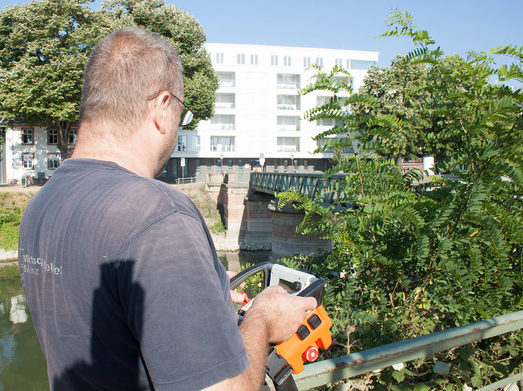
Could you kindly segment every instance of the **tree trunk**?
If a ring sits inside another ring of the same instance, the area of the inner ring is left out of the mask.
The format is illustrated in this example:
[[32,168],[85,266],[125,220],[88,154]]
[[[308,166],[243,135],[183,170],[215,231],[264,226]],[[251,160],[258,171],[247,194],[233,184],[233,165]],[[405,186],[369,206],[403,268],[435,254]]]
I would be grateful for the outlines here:
[[56,124],[58,132],[58,148],[60,152],[60,156],[61,162],[70,157],[72,151],[69,148],[68,139],[70,130],[72,125],[70,121],[56,121]]

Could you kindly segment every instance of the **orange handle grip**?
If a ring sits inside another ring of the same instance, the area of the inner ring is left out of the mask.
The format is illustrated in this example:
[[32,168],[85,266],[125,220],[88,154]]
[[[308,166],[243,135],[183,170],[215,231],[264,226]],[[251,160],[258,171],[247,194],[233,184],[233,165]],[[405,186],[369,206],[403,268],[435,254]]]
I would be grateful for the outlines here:
[[330,331],[333,324],[322,305],[309,313],[296,332],[291,338],[279,344],[275,348],[276,352],[292,367],[294,375],[304,370],[304,362],[313,361],[318,357],[317,348],[326,349],[331,345],[332,339]]

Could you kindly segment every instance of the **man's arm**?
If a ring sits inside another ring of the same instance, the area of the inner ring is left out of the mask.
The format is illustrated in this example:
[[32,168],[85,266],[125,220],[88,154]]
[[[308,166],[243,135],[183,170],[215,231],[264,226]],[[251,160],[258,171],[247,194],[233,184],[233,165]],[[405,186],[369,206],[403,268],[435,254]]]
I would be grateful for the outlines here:
[[275,344],[290,338],[298,328],[309,310],[316,308],[317,304],[314,298],[306,298],[288,295],[284,289],[278,286],[267,288],[255,298],[251,307],[247,312],[240,326],[240,330],[249,359],[250,365],[248,369],[238,376],[225,380],[206,389],[208,391],[250,391],[259,390],[263,384],[266,371],[265,367],[269,344]]

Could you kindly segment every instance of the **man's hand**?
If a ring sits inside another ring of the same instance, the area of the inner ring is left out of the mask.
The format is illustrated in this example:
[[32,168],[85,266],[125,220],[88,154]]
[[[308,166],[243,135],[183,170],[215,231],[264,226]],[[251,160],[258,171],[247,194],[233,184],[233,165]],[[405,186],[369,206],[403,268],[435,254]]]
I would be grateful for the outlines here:
[[275,344],[288,339],[294,334],[305,317],[308,311],[315,309],[317,305],[316,299],[311,297],[304,298],[288,294],[282,287],[274,286],[265,289],[253,299],[251,308],[246,313],[240,328],[251,366],[244,373],[233,378],[227,379],[206,389],[206,391],[259,391],[263,385],[266,369],[266,362],[269,343]]
[[[244,294],[241,293],[235,290],[230,290],[230,292],[231,298],[233,303],[243,303],[244,299]],[[232,271],[226,271],[227,274],[230,280],[232,278],[238,273],[236,273]],[[244,288],[244,283],[243,283],[238,287],[243,288]]]
[[272,286],[265,289],[255,298],[251,307],[245,316],[260,317],[267,327],[269,343],[275,344],[286,340],[292,336],[296,331],[308,312],[316,308],[318,304],[315,298],[311,297],[300,297],[293,295],[289,295],[282,287],[276,286]]

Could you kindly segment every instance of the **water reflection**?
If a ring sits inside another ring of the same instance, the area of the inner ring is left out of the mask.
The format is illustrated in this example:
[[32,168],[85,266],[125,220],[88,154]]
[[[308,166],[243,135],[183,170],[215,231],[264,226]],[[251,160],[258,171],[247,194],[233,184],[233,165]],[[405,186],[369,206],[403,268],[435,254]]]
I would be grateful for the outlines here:
[[12,278],[8,279],[0,279],[0,391],[42,391],[50,389],[47,380],[45,360],[39,345],[29,313],[19,278]]
[[27,322],[28,318],[28,314],[26,310],[27,304],[25,296],[21,294],[21,295],[11,297],[11,308],[9,314],[9,320],[14,324]]

